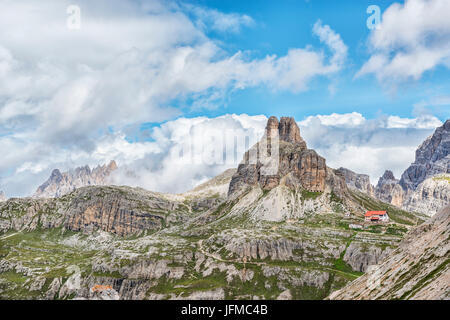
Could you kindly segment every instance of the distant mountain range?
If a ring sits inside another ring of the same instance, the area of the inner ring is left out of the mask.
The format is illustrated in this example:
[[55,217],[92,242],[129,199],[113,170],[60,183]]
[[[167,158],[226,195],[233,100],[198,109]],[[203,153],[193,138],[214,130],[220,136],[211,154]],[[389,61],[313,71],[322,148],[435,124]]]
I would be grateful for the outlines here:
[[417,148],[415,161],[403,173],[400,180],[396,179],[391,171],[387,169],[375,187],[372,186],[367,175],[355,173],[347,169],[342,168],[338,169],[345,175],[346,181],[349,187],[356,189],[375,197],[382,201],[389,203],[408,211],[417,211],[431,216],[439,210],[450,203],[450,120],[448,120],[440,127]]
[[[315,172],[304,171],[303,177],[321,175],[323,179],[331,177],[332,173],[344,176],[347,186],[352,189],[356,189],[380,200],[409,211],[416,211],[430,216],[434,214],[441,208],[450,203],[450,120],[448,120],[440,127],[417,148],[415,162],[405,170],[400,180],[396,179],[391,170],[386,170],[375,187],[371,184],[369,176],[365,174],[359,174],[342,167],[336,170],[323,167],[324,159],[319,156],[312,150],[308,151],[308,159],[321,168],[314,168]],[[54,170],[48,180],[38,188],[33,197],[45,197],[49,198],[62,196],[78,188],[93,185],[108,185],[111,181],[111,174],[118,168],[114,160],[107,165],[99,166],[92,170],[87,166],[81,167],[62,173],[57,169]],[[306,144],[300,136],[298,127],[284,118],[279,122],[282,145],[287,142],[301,145],[298,151],[306,150]],[[256,178],[246,176],[255,168],[242,166],[238,170],[241,178],[232,181],[232,189],[237,188],[240,183],[247,179],[253,183]],[[295,170],[295,164],[289,163],[283,157],[281,165],[288,165],[281,170]],[[313,184],[319,183],[321,191],[325,186],[325,181],[315,180]],[[277,126],[277,122],[273,118],[268,121],[269,126]],[[262,184],[280,183],[272,178]],[[304,158],[304,164],[309,163]],[[0,201],[2,197],[0,193]]]
[[109,184],[109,179],[112,172],[118,169],[116,162],[113,160],[107,165],[98,166],[91,170],[89,166],[79,167],[78,168],[61,173],[59,169],[54,169],[51,174],[48,180],[38,187],[33,196],[35,198],[48,198],[59,197],[71,192],[78,188],[93,185],[105,185]]

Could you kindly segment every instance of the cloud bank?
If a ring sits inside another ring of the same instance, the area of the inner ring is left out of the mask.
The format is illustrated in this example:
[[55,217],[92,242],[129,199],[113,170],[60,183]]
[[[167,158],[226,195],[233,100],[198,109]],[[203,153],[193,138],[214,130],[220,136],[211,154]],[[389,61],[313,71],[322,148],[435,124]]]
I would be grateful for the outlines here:
[[401,118],[397,116],[382,116],[376,119],[366,119],[360,113],[354,113],[311,116],[300,122],[301,134],[307,142],[309,147],[313,148],[327,159],[327,164],[334,168],[345,167],[359,173],[364,173],[369,175],[373,184],[377,183],[378,179],[386,169],[391,169],[398,178],[413,161],[417,147],[443,123],[434,116],[424,114],[415,118]]
[[[102,152],[113,155],[116,148],[126,148],[138,157],[148,151],[146,142],[130,145],[126,133],[129,128],[139,128],[142,123],[158,123],[176,118],[186,112],[185,101],[196,101],[190,106],[198,110],[213,108],[231,91],[260,86],[275,90],[298,92],[307,90],[309,82],[314,78],[331,76],[343,68],[347,53],[347,48],[340,36],[327,25],[317,21],[311,33],[321,41],[321,47],[292,48],[283,56],[270,55],[255,59],[250,52],[229,52],[220,47],[220,42],[210,36],[211,31],[222,33],[236,33],[253,26],[254,18],[236,13],[225,13],[199,6],[188,5],[175,1],[100,0],[96,1],[77,0],[80,11],[80,28],[75,30],[67,28],[67,8],[74,3],[67,0],[56,1],[49,0],[35,1],[0,0],[0,110],[0,147],[8,151],[0,160],[0,188],[6,188],[7,194],[28,194],[31,188],[54,166],[66,167],[86,163],[93,164],[102,158]],[[159,147],[152,144],[149,148]]]
[[[17,170],[13,176],[3,181],[7,191],[11,191],[23,194],[24,190],[30,193],[47,178],[53,168],[67,169],[86,164],[93,166],[107,162],[113,158],[117,161],[120,169],[114,177],[114,183],[142,187],[155,191],[176,193],[185,191],[229,168],[237,167],[245,151],[261,138],[268,118],[263,115],[255,116],[230,114],[214,118],[203,117],[191,118],[180,118],[149,129],[147,135],[147,141],[129,142],[124,133],[113,133],[103,137],[92,152],[61,153],[55,158],[53,153],[49,153],[38,161],[27,162]],[[369,120],[364,118],[360,113],[355,113],[311,116],[299,122],[301,133],[309,146],[326,158],[329,166],[336,168],[343,166],[360,173],[369,174],[374,184],[386,169],[391,169],[398,177],[414,159],[415,150],[421,142],[443,123],[433,116],[425,115],[415,118],[401,118],[394,116],[387,116]]]

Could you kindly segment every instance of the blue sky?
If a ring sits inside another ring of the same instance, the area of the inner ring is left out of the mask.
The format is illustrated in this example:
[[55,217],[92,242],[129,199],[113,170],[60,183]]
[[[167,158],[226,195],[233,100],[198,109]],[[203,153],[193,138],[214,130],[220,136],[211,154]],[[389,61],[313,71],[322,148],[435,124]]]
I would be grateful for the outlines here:
[[[0,0],[0,148],[7,151],[0,159],[0,187],[8,196],[29,195],[46,179],[54,168],[65,170],[88,164],[92,167],[115,159],[120,166],[137,173],[138,181],[119,179],[116,183],[140,186],[157,191],[181,192],[237,164],[182,164],[173,158],[174,150],[186,143],[199,144],[219,127],[223,131],[232,130],[236,138],[248,137],[253,143],[258,140],[268,116],[293,116],[298,122],[309,146],[317,150],[334,167],[342,166],[371,176],[373,184],[387,168],[399,176],[413,160],[416,147],[450,116],[450,19],[450,0],[367,1],[363,0],[232,1],[150,0],[41,0]],[[368,30],[368,5],[378,5],[381,11],[380,29]]]
[[[312,27],[318,19],[332,27],[341,37],[349,49],[348,62],[341,73],[330,78],[315,79],[307,92],[294,93],[287,91],[269,91],[264,87],[251,88],[231,93],[220,108],[205,112],[210,116],[217,116],[224,112],[274,115],[278,116],[291,115],[299,119],[311,115],[338,112],[343,113],[357,111],[369,118],[375,118],[383,114],[392,114],[404,117],[414,117],[414,105],[422,101],[427,101],[433,97],[446,96],[450,95],[450,73],[447,67],[439,66],[423,75],[420,81],[401,83],[395,92],[389,92],[371,75],[357,79],[353,79],[356,73],[370,56],[367,44],[370,32],[365,23],[370,15],[366,12],[367,6],[377,4],[382,12],[392,4],[399,1],[354,1],[350,0],[334,1],[319,0],[303,1],[198,1],[192,3],[218,9],[226,13],[239,13],[248,15],[256,21],[252,26],[243,28],[239,33],[225,34],[213,31],[208,34],[219,40],[225,49],[231,52],[239,50],[248,51],[255,57],[262,57],[273,54],[284,56],[290,48],[302,47],[306,45],[319,46],[319,41],[312,33]],[[450,106],[437,106],[429,105],[430,111],[442,120],[450,117]],[[205,111],[188,111],[189,116],[203,115]],[[328,85],[332,85],[336,88],[334,93],[329,92]]]

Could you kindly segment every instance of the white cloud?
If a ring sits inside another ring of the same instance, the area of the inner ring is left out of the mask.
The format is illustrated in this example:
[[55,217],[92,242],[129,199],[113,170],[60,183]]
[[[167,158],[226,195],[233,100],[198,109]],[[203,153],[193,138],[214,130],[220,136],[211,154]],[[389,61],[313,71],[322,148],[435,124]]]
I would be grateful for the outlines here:
[[345,45],[340,36],[340,35],[335,32],[327,25],[323,26],[320,20],[315,23],[313,28],[313,32],[318,36],[321,41],[327,44],[329,48],[330,48],[334,51],[334,55],[331,60],[331,64],[332,68],[338,68],[342,66],[346,59],[348,50],[347,46]]
[[[145,142],[131,143],[125,139],[125,131],[147,122],[161,122],[181,115],[183,110],[174,106],[180,101],[196,100],[192,105],[196,110],[217,108],[217,104],[231,91],[257,86],[266,86],[272,90],[288,90],[296,92],[306,90],[310,81],[316,77],[332,75],[342,69],[346,56],[346,47],[342,40],[329,26],[316,23],[313,32],[324,45],[319,48],[293,48],[284,56],[269,55],[260,59],[253,58],[251,52],[228,52],[220,47],[220,42],[208,37],[208,31],[235,32],[254,23],[253,19],[245,15],[194,7],[189,9],[176,2],[164,1],[100,0],[96,1],[80,0],[76,2],[81,10],[81,30],[67,29],[67,6],[74,4],[68,0],[54,1],[0,0],[0,117],[0,144],[7,153],[0,158],[0,188],[7,183],[8,194],[26,194],[33,191],[36,182],[54,167],[66,168],[86,164],[95,165],[113,158],[127,162],[145,158],[147,153],[157,154],[154,148],[161,148],[159,144]],[[123,156],[128,153],[135,157]],[[197,178],[202,174],[194,173]]]
[[378,179],[386,169],[392,170],[397,178],[414,160],[415,150],[442,122],[434,116],[428,115],[421,115],[416,118],[403,118],[396,116],[382,116],[376,119],[366,119],[361,114],[354,112],[353,113],[310,116],[304,120],[299,122],[302,137],[307,141],[308,147],[312,148],[327,159],[327,164],[334,168],[345,167],[359,173],[364,173],[369,175],[373,184],[377,183]]
[[401,118],[397,116],[389,116],[386,121],[387,128],[405,128],[426,129],[430,129],[435,128],[443,124],[442,122],[434,116],[425,114],[417,118]]
[[114,183],[144,187],[148,189],[166,192],[183,192],[206,180],[219,174],[229,168],[237,167],[245,151],[260,139],[263,133],[267,118],[263,116],[250,116],[244,115],[226,115],[215,118],[202,117],[189,119],[183,118],[168,122],[153,129],[150,136],[155,140],[150,144],[158,151],[149,152],[137,161],[130,161],[122,167],[114,177]]
[[327,126],[348,127],[356,127],[364,123],[366,120],[361,114],[356,112],[351,112],[353,113],[341,114],[334,113],[330,115],[325,115],[309,116],[304,120],[300,122],[301,125],[306,127],[313,124],[315,121],[315,119],[319,119],[320,123]]
[[[0,131],[16,131],[22,128],[24,117],[33,137],[39,136],[48,143],[66,145],[71,141],[85,148],[92,148],[99,131],[110,127],[118,128],[135,123],[164,121],[180,114],[180,110],[170,107],[172,100],[180,98],[194,97],[197,102],[194,107],[201,108],[200,103],[205,103],[205,108],[211,108],[231,89],[242,89],[253,86],[266,85],[275,90],[289,90],[297,92],[306,89],[309,81],[314,77],[331,75],[341,69],[346,55],[345,45],[337,34],[319,22],[314,27],[314,32],[332,52],[329,63],[324,54],[309,47],[302,49],[292,49],[283,57],[270,56],[257,60],[239,51],[230,55],[217,46],[214,40],[207,37],[202,29],[198,28],[178,5],[168,2],[103,1],[96,2],[80,1],[81,17],[81,29],[76,31],[65,28],[66,8],[71,2],[64,0],[55,5],[53,1],[41,1],[37,9],[33,1],[18,1],[0,0],[2,4],[0,15]],[[201,12],[199,19],[211,19],[225,29],[237,27],[250,21],[251,17],[235,14],[224,14],[217,11],[190,6],[192,10]]]
[[[143,187],[153,191],[170,192],[180,192],[185,191],[229,168],[236,167],[241,160],[244,152],[262,136],[267,120],[266,115],[252,116],[242,115],[225,115],[214,118],[203,117],[191,118],[180,118],[149,129],[147,137],[148,141],[130,142],[123,133],[111,133],[102,137],[91,152],[72,152],[68,150],[54,150],[44,145],[16,145],[10,141],[11,137],[0,137],[0,143],[13,152],[6,154],[4,161],[12,163],[25,163],[16,172],[0,181],[0,189],[4,189],[9,195],[25,195],[33,193],[37,186],[46,180],[53,168],[64,170],[88,164],[92,167],[115,159],[121,168],[115,178],[114,183]],[[365,119],[360,113],[355,113],[311,116],[299,122],[301,134],[309,146],[327,159],[327,164],[334,168],[343,166],[360,173],[370,174],[372,183],[376,183],[378,178],[387,169],[391,169],[398,177],[414,159],[415,149],[442,123],[435,118],[401,118],[394,116],[386,116],[375,119]],[[33,161],[28,161],[28,154]]]
[[221,32],[230,32],[235,33],[240,32],[242,27],[250,27],[255,25],[255,21],[249,16],[244,14],[230,13],[226,14],[215,9],[211,9],[182,3],[181,6],[185,8],[195,16],[197,25],[202,29],[210,29]]
[[387,86],[407,80],[419,80],[424,73],[440,65],[450,68],[450,21],[446,13],[450,12],[450,0],[406,0],[404,4],[394,3],[383,12],[382,21],[378,28],[373,30],[369,39],[369,43],[372,54],[370,58],[362,67],[355,76],[359,77],[371,73],[375,74],[379,81]]
[[[3,179],[0,184],[9,195],[28,195],[34,192],[38,185],[43,182],[54,168],[64,170],[88,164],[92,167],[106,163],[113,159],[117,161],[120,168],[115,177],[114,183],[143,187],[150,190],[168,192],[179,192],[188,190],[200,182],[212,177],[231,167],[237,167],[245,151],[260,139],[263,133],[267,118],[263,116],[251,116],[243,115],[226,115],[215,118],[200,117],[196,118],[180,118],[163,124],[150,130],[148,140],[144,142],[129,142],[123,133],[117,133],[106,135],[100,140],[91,152],[79,152],[75,153],[68,150],[46,150],[39,153],[31,147],[29,151],[34,161],[26,162],[17,169],[14,174]],[[20,162],[17,158],[22,154],[21,161],[27,157],[21,153],[11,152],[11,163]],[[0,137],[2,145],[8,140]]]

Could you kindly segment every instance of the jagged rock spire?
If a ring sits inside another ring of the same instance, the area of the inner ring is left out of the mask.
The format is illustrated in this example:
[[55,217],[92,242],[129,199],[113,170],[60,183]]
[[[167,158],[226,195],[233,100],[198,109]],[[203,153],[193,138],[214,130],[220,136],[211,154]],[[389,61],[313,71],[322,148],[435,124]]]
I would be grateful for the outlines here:
[[110,162],[107,167],[108,170],[113,171],[117,169],[118,169],[117,162],[116,164],[115,160],[114,160],[110,161]]
[[404,190],[415,190],[419,184],[428,178],[440,174],[446,174],[450,173],[450,119],[448,119],[442,126],[437,128],[434,133],[421,144],[416,151],[415,161],[405,171],[401,176],[400,183]]
[[398,181],[391,170],[386,170],[383,175],[379,178],[377,186],[380,187],[385,184],[388,183],[397,183]]
[[294,118],[292,117],[281,117],[280,122],[275,116],[271,116],[268,121],[266,127],[266,133],[269,138],[274,130],[278,130],[279,138],[282,142],[283,141],[291,143],[296,143],[305,144],[306,149],[306,143],[302,138],[300,134],[300,130]]
[[86,186],[95,185],[106,185],[110,183],[109,179],[112,172],[118,169],[117,163],[113,160],[107,165],[105,164],[101,166],[100,165],[91,170],[89,166],[87,165],[70,170],[66,172],[62,172],[58,169],[53,170],[48,180],[38,188],[33,197],[38,198],[43,197],[47,198],[58,197],[73,191],[74,189]]
[[[229,192],[229,196],[240,192],[245,186],[260,185],[263,190],[270,190],[276,187],[280,184],[283,178],[283,184],[292,187],[301,187],[309,191],[320,192],[325,191],[327,174],[326,160],[320,156],[313,150],[308,150],[305,142],[300,135],[300,130],[293,117],[283,117],[279,120],[273,116],[268,119],[266,129],[265,138],[273,138],[274,134],[278,134],[280,142],[276,160],[275,158],[276,169],[273,173],[267,174],[262,171],[264,164],[259,161],[250,162],[249,154],[257,154],[256,146],[252,147],[245,155],[230,183]],[[342,184],[345,185],[345,180],[342,178]]]

